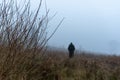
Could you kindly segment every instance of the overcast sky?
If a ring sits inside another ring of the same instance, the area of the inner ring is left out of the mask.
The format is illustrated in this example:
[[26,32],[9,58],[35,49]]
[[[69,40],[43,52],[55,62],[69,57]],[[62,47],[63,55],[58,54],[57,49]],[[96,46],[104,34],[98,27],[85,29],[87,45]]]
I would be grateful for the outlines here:
[[[52,31],[62,18],[65,17],[65,19],[60,27],[55,34],[51,39],[48,44],[52,46],[61,47],[67,48],[68,45],[71,41],[75,45],[77,49],[80,49],[88,51],[104,53],[111,54],[109,53],[114,53],[119,54],[120,52],[120,0],[46,0],[47,6],[48,9],[50,9],[50,16],[55,14],[57,11],[57,14],[54,18],[49,25],[50,26],[49,31],[49,32]],[[30,5],[33,7],[37,7],[39,0],[31,0],[32,4]],[[43,0],[43,4],[45,1],[45,0]]]
[[114,53],[119,54],[120,52],[120,13],[120,0],[47,0],[47,5],[49,9],[50,7],[51,12],[56,12],[58,13],[57,17],[65,17],[65,19],[63,23],[52,39],[50,40],[50,44],[56,46],[60,46],[60,47],[64,46],[66,48],[69,43],[72,42],[73,42],[78,49],[82,47],[83,50],[91,51],[95,52],[110,53]]

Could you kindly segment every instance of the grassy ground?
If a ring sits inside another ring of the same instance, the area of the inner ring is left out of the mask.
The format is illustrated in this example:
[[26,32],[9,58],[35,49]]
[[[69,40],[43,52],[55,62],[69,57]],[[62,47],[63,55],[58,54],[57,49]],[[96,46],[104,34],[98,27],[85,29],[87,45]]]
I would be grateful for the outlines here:
[[19,52],[19,49],[17,52],[11,51],[11,53],[9,53],[9,49],[1,47],[0,54],[0,80],[120,80],[120,57],[118,56],[112,56],[96,55],[85,53],[85,52],[80,54],[76,53],[74,57],[70,59],[68,57],[68,53],[63,51],[47,51],[43,54],[45,55],[38,55],[35,57],[33,57],[34,54],[35,53],[30,50],[22,52]]
[[101,55],[97,55],[86,53],[77,54],[73,57],[75,58],[69,59],[66,53],[56,52],[55,52],[50,53],[54,55],[50,56],[49,56],[53,62],[53,64],[54,64],[58,65],[56,69],[59,73],[58,72],[59,78],[61,80],[119,80],[120,78],[120,57],[118,56],[109,56]]

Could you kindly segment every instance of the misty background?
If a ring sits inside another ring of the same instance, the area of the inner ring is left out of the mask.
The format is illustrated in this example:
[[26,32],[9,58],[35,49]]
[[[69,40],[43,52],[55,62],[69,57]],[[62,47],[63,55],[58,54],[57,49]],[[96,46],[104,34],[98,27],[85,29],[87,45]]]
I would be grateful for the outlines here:
[[65,17],[65,19],[63,23],[51,40],[49,42],[50,45],[52,45],[60,47],[64,47],[66,48],[70,42],[73,42],[77,48],[78,49],[82,49],[86,51],[98,52],[102,53],[111,54],[119,54],[120,52],[120,0],[50,0],[48,1],[47,2],[47,6],[50,8],[51,12],[55,12],[56,11],[58,12],[57,17],[61,17],[61,16]]
[[[68,46],[70,42],[74,42],[73,43],[78,50],[90,51],[92,52],[110,54],[115,54],[119,55],[120,53],[120,0],[47,0],[43,0],[43,4],[45,8],[45,3],[46,1],[47,9],[51,9],[50,10],[49,16],[51,17],[55,14],[57,15],[51,20],[50,21],[48,31],[48,36],[53,31],[63,17],[65,18],[63,22],[57,31],[47,44],[54,47],[56,47],[65,48],[65,50]],[[36,8],[39,3],[39,0],[31,0],[31,6],[33,10]],[[21,3],[21,0],[17,0],[20,1]]]

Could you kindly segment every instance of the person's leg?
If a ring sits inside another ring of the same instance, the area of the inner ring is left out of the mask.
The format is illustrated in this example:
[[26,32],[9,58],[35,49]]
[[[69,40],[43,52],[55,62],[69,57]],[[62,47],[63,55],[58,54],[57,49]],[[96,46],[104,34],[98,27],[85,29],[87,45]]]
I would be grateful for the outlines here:
[[71,50],[69,53],[69,57],[72,58],[73,56],[73,52]]
[[71,58],[71,52],[69,52],[69,58]]

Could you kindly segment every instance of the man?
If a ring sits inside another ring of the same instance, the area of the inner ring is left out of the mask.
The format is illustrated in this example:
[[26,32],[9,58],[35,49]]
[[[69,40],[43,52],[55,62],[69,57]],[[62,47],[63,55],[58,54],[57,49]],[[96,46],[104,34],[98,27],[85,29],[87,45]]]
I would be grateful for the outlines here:
[[72,42],[71,42],[68,47],[69,54],[69,58],[72,58],[74,55],[75,47]]

